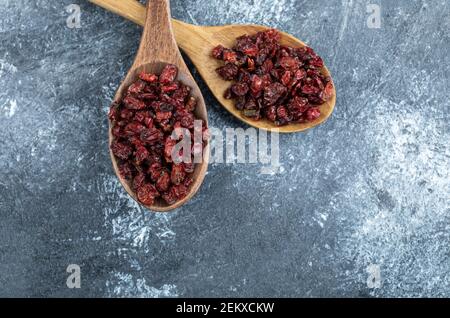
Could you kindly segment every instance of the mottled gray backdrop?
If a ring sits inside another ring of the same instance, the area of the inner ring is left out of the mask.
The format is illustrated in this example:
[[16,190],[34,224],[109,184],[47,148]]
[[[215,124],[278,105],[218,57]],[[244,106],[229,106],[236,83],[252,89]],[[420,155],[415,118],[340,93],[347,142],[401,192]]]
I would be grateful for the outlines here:
[[[113,173],[107,147],[107,109],[117,87],[132,62],[140,37],[140,27],[81,0],[50,1],[0,0],[0,296],[133,296],[153,297],[176,296],[281,296],[285,297],[350,296],[450,296],[450,202],[449,56],[450,3],[445,0],[394,1],[382,0],[313,1],[265,0],[172,0],[173,17],[195,24],[258,23],[272,26],[288,32],[309,43],[323,56],[334,77],[338,94],[335,112],[325,124],[306,133],[280,136],[281,168],[278,174],[262,175],[260,164],[212,165],[198,194],[188,204],[170,214],[155,214],[143,209],[127,196]],[[217,127],[247,127],[223,110],[191,66],[203,92],[209,111],[210,125]],[[81,6],[81,29],[70,29],[66,24],[68,14],[64,8],[72,2]],[[66,285],[68,264],[78,264],[81,268],[81,289],[69,289]],[[367,27],[367,6],[370,2],[381,5],[381,29]]]

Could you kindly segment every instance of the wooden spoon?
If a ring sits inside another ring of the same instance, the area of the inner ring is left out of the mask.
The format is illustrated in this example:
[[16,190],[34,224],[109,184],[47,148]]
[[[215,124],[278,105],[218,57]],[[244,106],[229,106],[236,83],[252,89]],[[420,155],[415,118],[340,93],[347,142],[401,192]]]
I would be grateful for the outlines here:
[[[175,38],[180,48],[187,54],[214,95],[223,106],[226,109],[238,119],[256,128],[268,130],[275,129],[282,133],[289,133],[303,131],[316,126],[324,122],[332,114],[336,100],[336,92],[333,84],[333,97],[327,102],[320,106],[321,116],[314,121],[305,123],[294,124],[278,127],[271,122],[265,119],[257,121],[244,116],[241,111],[235,108],[234,102],[223,97],[225,89],[229,86],[229,82],[222,80],[214,70],[222,65],[221,61],[211,57],[211,52],[214,47],[220,44],[226,47],[233,47],[236,37],[245,34],[251,34],[269,29],[268,27],[257,25],[236,25],[214,26],[196,26],[172,19]],[[144,6],[135,0],[90,0],[91,2],[128,19],[140,25],[144,25],[145,18],[146,14]],[[289,34],[281,32],[281,44],[295,47],[301,47],[306,46],[306,44]],[[325,66],[322,71],[324,75],[331,77],[330,73]]]
[[[207,123],[207,112],[202,94],[182,58],[174,38],[170,16],[170,6],[167,0],[149,0],[147,7],[147,18],[143,22],[144,28],[139,48],[133,64],[122,83],[118,89],[114,99],[116,102],[120,100],[130,84],[136,81],[140,72],[142,71],[159,74],[164,66],[168,64],[175,64],[178,68],[178,80],[191,87],[191,95],[197,99],[197,104],[195,112],[196,117],[202,119]],[[192,176],[193,182],[186,197],[171,205],[167,205],[162,199],[158,199],[154,204],[146,207],[155,211],[166,211],[171,210],[180,206],[190,199],[196,192],[200,186],[206,173],[208,163],[209,149],[209,144],[205,144],[203,161],[195,165],[195,169]],[[131,189],[127,181],[121,177],[118,168],[118,164],[114,155],[110,151],[114,170],[123,186],[129,194],[134,200],[138,201],[135,194]],[[109,142],[111,146],[112,138],[111,123],[109,124]]]

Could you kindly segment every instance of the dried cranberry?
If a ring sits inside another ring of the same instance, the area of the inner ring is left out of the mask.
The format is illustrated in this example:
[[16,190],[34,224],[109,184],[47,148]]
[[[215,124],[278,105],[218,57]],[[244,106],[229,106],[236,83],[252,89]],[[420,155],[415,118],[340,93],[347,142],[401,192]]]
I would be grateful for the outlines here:
[[280,80],[283,85],[287,87],[291,83],[292,73],[289,71],[285,71],[281,77],[281,79]]
[[183,164],[175,164],[172,166],[171,177],[171,182],[176,185],[180,184],[184,180],[185,176],[185,173]]
[[184,165],[184,169],[186,173],[193,173],[194,171],[194,164],[192,163],[183,163]]
[[275,82],[266,87],[264,91],[264,101],[267,106],[274,105],[277,101],[279,99],[287,92],[287,88],[280,83],[276,82]]
[[155,128],[151,128],[149,129],[145,129],[141,132],[140,137],[140,138],[144,143],[149,144],[153,144],[159,141],[163,138],[163,134],[159,129]]
[[145,205],[153,205],[155,198],[159,197],[160,195],[154,185],[148,183],[143,185],[137,189],[137,197],[139,201]]
[[142,172],[138,172],[138,174],[134,177],[132,187],[133,185],[133,189],[135,190],[142,186],[144,184],[146,177],[146,175]]
[[277,121],[276,120],[277,112],[277,108],[274,106],[269,106],[271,107],[267,107],[265,114],[267,119],[268,119],[273,122]]
[[124,133],[129,136],[140,134],[144,129],[145,131],[146,127],[136,121],[137,122],[130,122],[124,129]]
[[231,80],[235,79],[238,73],[239,69],[236,65],[232,64],[226,64],[226,65],[217,69],[216,70],[217,74],[226,80]]
[[167,191],[169,188],[171,180],[171,178],[167,170],[162,170],[159,177],[156,182],[156,187],[158,191],[163,192]]
[[306,118],[308,121],[312,121],[316,119],[320,116],[320,110],[316,108],[309,108],[306,112]]
[[162,194],[162,197],[166,203],[170,205],[174,204],[177,200],[178,199],[172,191],[170,191]]
[[160,76],[159,75],[159,80],[161,84],[168,84],[174,81],[177,75],[178,71],[176,66],[171,64],[167,64],[163,69]]
[[333,83],[331,81],[326,84],[321,96],[324,101],[326,101],[330,100],[333,96]]
[[143,101],[129,95],[125,97],[123,101],[126,107],[130,108],[128,109],[140,110],[146,108],[146,104]]
[[257,75],[253,75],[250,90],[251,88],[252,95],[255,96],[263,89],[263,82],[262,78]]
[[158,162],[154,162],[149,166],[148,173],[149,174],[151,179],[156,182],[158,179],[160,175],[162,167],[162,164]]
[[178,184],[180,185],[176,185],[172,186],[171,190],[170,190],[176,198],[180,199],[186,196],[187,192],[187,189],[185,185],[183,184]]
[[111,104],[110,109],[108,115],[109,119],[112,121],[116,121],[118,119],[119,113],[119,108],[118,110],[119,105],[115,102]]
[[[194,136],[194,113],[198,101],[190,94],[191,88],[176,80],[178,71],[174,65],[166,65],[159,76],[155,74],[141,73],[138,80],[131,84],[128,88],[123,99],[112,104],[108,115],[113,139],[111,143],[111,151],[118,160],[118,171],[121,177],[129,182],[139,201],[146,205],[152,205],[160,195],[167,204],[172,204],[186,196],[189,187],[192,183],[192,179],[189,175],[193,173],[195,165],[184,163],[174,164],[171,157],[172,151],[178,140],[184,137],[179,134],[176,141],[170,137],[175,128],[187,128]],[[237,65],[243,65],[245,54],[228,51],[228,59],[232,61],[235,55]],[[230,64],[226,67],[228,76],[237,76],[239,70],[238,66]],[[203,143],[208,138],[202,138],[202,142],[194,144],[193,151],[202,152]],[[207,127],[205,126],[198,130],[204,137],[207,133]],[[221,54],[219,48],[216,57]],[[234,71],[234,75],[229,74]]]
[[219,45],[215,47],[212,51],[212,56],[217,59],[222,59],[223,55],[224,47],[221,45]]
[[139,76],[139,78],[147,82],[152,83],[157,81],[158,80],[158,76],[154,74],[144,73],[146,72],[141,72]]
[[234,95],[239,96],[245,96],[247,93],[249,89],[248,85],[245,83],[236,83],[238,84],[233,84],[231,87],[231,91],[232,91]]
[[216,69],[217,74],[225,80],[234,81],[224,92],[224,99],[234,99],[236,108],[243,111],[245,116],[257,119],[264,117],[278,125],[283,125],[293,122],[301,122],[315,120],[320,114],[320,109],[308,110],[313,106],[321,105],[333,97],[334,91],[331,80],[323,75],[323,60],[309,47],[294,48],[280,44],[281,36],[277,30],[271,29],[251,35],[245,35],[238,37],[232,49],[226,48],[220,45],[213,49],[212,56],[217,59],[224,61],[226,64]]
[[134,94],[138,94],[142,92],[145,86],[145,82],[141,81],[136,81],[135,83],[131,84],[128,88],[128,93]]
[[191,96],[191,98],[190,96],[187,102],[186,101],[185,107],[187,111],[192,112],[194,111],[197,104],[197,102],[196,98],[195,98]]
[[232,64],[236,63],[237,61],[237,56],[236,52],[234,52],[230,50],[224,50],[222,57],[223,60]]
[[166,93],[175,91],[179,88],[179,84],[175,82],[171,83],[167,85],[161,87],[161,92]]
[[126,180],[130,181],[133,175],[132,167],[129,162],[125,162],[119,165],[119,170],[120,176]]
[[297,70],[299,67],[299,62],[296,58],[288,56],[284,56],[286,57],[282,57],[279,61],[280,66],[284,69],[287,70]]
[[111,145],[111,149],[114,155],[123,160],[126,160],[130,156],[132,152],[132,148],[128,145],[121,143],[117,141],[113,141]]
[[139,165],[145,161],[149,157],[149,153],[147,149],[143,146],[138,146],[136,150],[134,155],[135,157],[135,162]]
[[317,87],[312,85],[306,85],[301,88],[302,93],[308,95],[315,95],[319,93],[320,91],[321,90]]

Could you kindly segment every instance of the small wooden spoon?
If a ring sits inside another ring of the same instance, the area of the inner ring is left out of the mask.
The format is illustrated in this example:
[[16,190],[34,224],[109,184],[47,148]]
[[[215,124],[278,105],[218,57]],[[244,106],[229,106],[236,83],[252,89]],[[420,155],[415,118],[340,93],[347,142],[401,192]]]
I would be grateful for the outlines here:
[[[137,80],[139,73],[143,71],[150,73],[160,74],[164,66],[168,64],[175,64],[178,68],[178,80],[191,87],[191,93],[197,100],[197,104],[195,112],[196,117],[202,119],[207,123],[207,112],[202,94],[181,56],[174,38],[170,16],[170,6],[167,0],[149,0],[147,7],[147,17],[143,23],[144,28],[139,48],[133,64],[119,88],[115,96],[114,101],[120,101],[128,86]],[[180,206],[190,199],[196,192],[200,186],[206,173],[208,163],[209,149],[209,144],[205,144],[203,162],[196,164],[192,177],[193,182],[186,197],[171,205],[167,205],[161,198],[153,205],[145,207],[155,211],[166,211],[171,210]],[[121,177],[118,168],[118,164],[114,155],[110,151],[114,170],[123,186],[129,194],[134,200],[138,201],[135,194],[131,189],[127,181]],[[109,142],[111,146],[112,138],[111,123],[109,124]]]
[[[320,106],[321,116],[313,122],[294,124],[278,127],[271,122],[265,119],[257,121],[244,116],[241,111],[235,108],[234,102],[223,97],[224,92],[229,83],[221,79],[214,70],[222,65],[221,61],[215,59],[211,57],[211,52],[214,47],[220,44],[226,47],[232,47],[237,37],[244,34],[251,34],[269,29],[268,27],[257,25],[237,25],[215,26],[196,26],[172,19],[173,27],[176,41],[182,50],[187,54],[214,95],[223,106],[226,109],[238,119],[256,128],[268,130],[275,129],[282,133],[289,133],[303,131],[316,126],[324,122],[332,114],[336,100],[336,92],[334,87],[333,98],[324,104]],[[144,25],[145,18],[146,14],[144,6],[135,0],[90,0],[91,2],[128,19],[140,25]],[[289,34],[281,32],[281,44],[295,47],[301,47],[306,46],[306,44]],[[330,73],[325,66],[322,71],[325,75],[331,77]]]

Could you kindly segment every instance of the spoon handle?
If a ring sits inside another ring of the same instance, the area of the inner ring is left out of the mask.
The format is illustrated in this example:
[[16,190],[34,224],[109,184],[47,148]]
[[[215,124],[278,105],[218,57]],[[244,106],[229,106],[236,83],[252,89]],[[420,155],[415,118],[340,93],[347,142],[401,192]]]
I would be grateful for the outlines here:
[[135,67],[156,62],[165,64],[166,63],[178,65],[184,65],[177,45],[174,37],[170,15],[170,7],[169,0],[149,0],[147,4],[146,14],[146,18],[140,44],[134,63]]
[[[135,0],[89,0],[90,2],[127,19],[139,25],[144,26],[146,17],[146,9],[144,5]],[[186,23],[172,18],[173,31],[177,45],[189,54],[195,46],[196,41],[207,40],[209,37],[199,37],[199,35],[212,27],[201,27]],[[191,54],[198,54],[197,49]],[[193,36],[196,37],[195,41],[191,41]],[[205,44],[203,47],[207,47]]]

